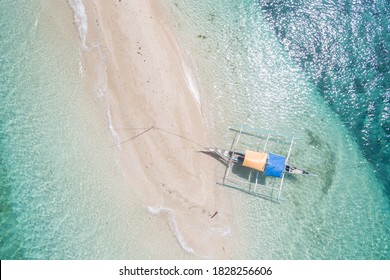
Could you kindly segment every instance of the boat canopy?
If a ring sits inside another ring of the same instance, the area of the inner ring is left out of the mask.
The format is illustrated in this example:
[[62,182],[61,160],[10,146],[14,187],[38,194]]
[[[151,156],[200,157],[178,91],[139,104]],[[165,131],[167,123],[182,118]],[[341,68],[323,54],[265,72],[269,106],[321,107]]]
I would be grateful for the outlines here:
[[248,150],[246,150],[244,160],[242,165],[249,168],[263,172],[265,176],[277,177],[281,178],[285,169],[286,161],[286,157],[270,153],[257,152]]
[[259,171],[264,172],[267,161],[267,158],[268,154],[266,153],[258,152],[247,150],[246,149],[245,154],[244,161],[242,165],[246,167],[254,169]]
[[268,155],[268,160],[265,168],[264,175],[268,176],[277,177],[281,178],[285,169],[286,163],[286,157],[270,153]]
[[[294,136],[281,134],[242,125],[239,127],[229,129],[235,133],[229,150],[222,155],[223,160],[228,164],[223,179],[223,185],[236,188],[244,186],[249,186],[249,192],[259,193],[261,197],[269,199],[272,201],[279,201],[282,193],[284,178],[284,174],[292,169],[286,170],[286,167],[294,141],[298,138]],[[242,166],[250,169],[249,172],[241,172],[234,168],[236,166]],[[268,144],[271,144],[273,151],[279,151],[285,156],[269,153],[269,149]],[[256,146],[257,151],[249,146],[247,146],[252,143],[257,143]],[[274,178],[265,179],[263,176],[270,176]],[[289,145],[286,152],[283,152],[287,145]],[[258,190],[256,189],[261,186]]]

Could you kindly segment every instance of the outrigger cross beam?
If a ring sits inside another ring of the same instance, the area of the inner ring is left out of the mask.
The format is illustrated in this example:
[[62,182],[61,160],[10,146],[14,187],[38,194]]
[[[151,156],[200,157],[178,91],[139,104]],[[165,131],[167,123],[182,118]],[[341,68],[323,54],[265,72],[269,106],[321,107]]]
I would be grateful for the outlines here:
[[[288,163],[294,141],[299,138],[295,137],[248,127],[241,126],[239,129],[233,128],[229,129],[235,133],[230,150],[214,148],[209,148],[203,152],[217,156],[220,160],[226,164],[226,170],[224,175],[222,184],[229,187],[237,188],[248,185],[249,191],[255,193],[260,196],[275,201],[279,201],[281,197],[285,175],[286,173],[304,175],[313,175],[306,171],[293,166]],[[288,148],[285,156],[267,152],[269,146],[279,147],[288,146]],[[255,145],[258,149],[247,149],[248,145]],[[239,148],[244,149],[243,153]],[[280,182],[275,181],[280,178]]]

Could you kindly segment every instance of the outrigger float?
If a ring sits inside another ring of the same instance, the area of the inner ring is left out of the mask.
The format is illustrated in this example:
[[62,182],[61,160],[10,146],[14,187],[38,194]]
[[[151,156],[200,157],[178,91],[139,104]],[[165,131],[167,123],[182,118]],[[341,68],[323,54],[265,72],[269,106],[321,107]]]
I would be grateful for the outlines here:
[[[226,165],[226,169],[222,184],[229,187],[237,188],[237,185],[249,185],[249,191],[267,199],[279,201],[282,192],[285,174],[293,174],[315,176],[315,175],[294,166],[289,163],[290,156],[293,144],[297,137],[242,126],[238,129],[234,128],[229,129],[235,133],[230,149],[226,150],[217,148],[208,148],[202,152],[212,154],[220,160]],[[273,153],[266,152],[271,143],[281,146],[289,145],[285,156]],[[254,150],[247,147],[255,142],[259,149]],[[266,177],[271,178],[272,182],[268,184]],[[279,184],[275,183],[274,179],[280,179]],[[261,187],[262,192],[256,192]],[[264,192],[265,189],[270,192]],[[247,139],[243,140],[244,136]],[[242,150],[237,149],[242,147]]]

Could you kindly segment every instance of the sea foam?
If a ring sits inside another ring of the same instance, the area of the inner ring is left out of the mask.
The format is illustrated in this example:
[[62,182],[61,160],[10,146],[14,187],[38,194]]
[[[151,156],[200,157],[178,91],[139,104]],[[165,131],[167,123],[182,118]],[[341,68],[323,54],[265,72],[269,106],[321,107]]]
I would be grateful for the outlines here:
[[[96,42],[92,42],[90,47],[87,47],[86,40],[88,29],[88,21],[87,16],[85,11],[85,7],[82,0],[68,0],[68,2],[73,11],[75,24],[78,30],[83,49],[87,51],[92,51],[96,50],[100,58],[100,62],[97,67],[97,80],[95,84],[95,88],[97,93],[97,97],[103,99],[103,104],[105,108],[105,112],[108,123],[110,133],[114,141],[116,147],[120,150],[119,137],[113,126],[112,121],[108,99],[107,92],[107,63],[108,61],[107,54],[104,49],[100,44]],[[80,66],[80,74],[83,75],[83,68],[81,63]]]
[[181,49],[180,54],[181,52],[181,58],[180,56],[181,62],[182,70],[184,73],[186,80],[187,86],[189,89],[192,95],[196,101],[199,106],[201,104],[201,100],[198,86],[193,72],[193,68],[189,61],[183,56],[183,52]]
[[107,120],[110,133],[115,143],[115,147],[120,150],[121,149],[120,144],[119,136],[114,128],[112,121],[110,106],[108,99],[109,92],[107,86],[107,72],[108,56],[106,52],[102,46],[97,42],[92,49],[96,49],[100,57],[100,61],[97,70],[97,75],[98,75],[96,83],[98,98],[102,99]]
[[186,252],[191,253],[193,254],[194,252],[193,248],[189,246],[180,231],[177,225],[176,220],[176,216],[173,210],[168,208],[162,207],[153,207],[149,206],[147,207],[149,211],[149,212],[155,215],[162,214],[160,213],[165,214],[168,216],[168,220],[171,231],[172,231],[180,245]]
[[68,0],[68,2],[72,9],[74,13],[74,20],[77,27],[82,44],[85,49],[86,47],[86,38],[88,30],[88,24],[87,17],[85,11],[85,7],[82,0]]

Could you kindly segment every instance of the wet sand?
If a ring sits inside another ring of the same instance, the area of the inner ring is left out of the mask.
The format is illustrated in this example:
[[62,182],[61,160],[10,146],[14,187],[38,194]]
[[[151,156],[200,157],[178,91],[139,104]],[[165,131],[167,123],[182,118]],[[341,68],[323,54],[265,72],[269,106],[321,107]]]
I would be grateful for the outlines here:
[[206,258],[230,258],[233,245],[230,226],[232,222],[232,207],[226,191],[216,184],[216,160],[198,151],[213,142],[204,118],[204,113],[191,64],[186,57],[172,31],[169,10],[158,1],[104,1],[85,0],[84,4],[88,20],[88,30],[86,44],[90,50],[85,57],[86,69],[91,74],[91,86],[98,86],[107,98],[107,117],[115,140],[111,149],[118,153],[118,162],[130,187],[151,213],[158,215],[168,223],[180,246],[185,250],[197,257]]

